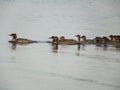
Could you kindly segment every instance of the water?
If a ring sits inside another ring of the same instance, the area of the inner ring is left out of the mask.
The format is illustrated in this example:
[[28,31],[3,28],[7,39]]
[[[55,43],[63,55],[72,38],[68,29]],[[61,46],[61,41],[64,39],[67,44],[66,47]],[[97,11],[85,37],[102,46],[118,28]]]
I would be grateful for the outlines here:
[[19,37],[23,37],[28,38],[34,40],[43,41],[48,41],[50,36],[55,35],[62,36],[63,34],[67,38],[71,38],[76,39],[75,36],[77,34],[85,35],[89,38],[93,38],[100,35],[100,36],[114,34],[119,34],[120,22],[120,14],[119,9],[120,1],[118,0],[58,0],[50,0],[52,1],[44,0],[0,0],[0,37],[1,35],[0,42],[0,90],[120,90],[120,77],[119,79],[120,73],[120,49],[113,46],[104,47],[100,47],[95,45],[81,45],[79,50],[77,45],[71,45],[65,46],[59,45],[57,49],[53,49],[50,43],[37,43],[26,45],[19,45],[13,46],[8,42],[11,38],[7,35],[13,32],[17,33]]

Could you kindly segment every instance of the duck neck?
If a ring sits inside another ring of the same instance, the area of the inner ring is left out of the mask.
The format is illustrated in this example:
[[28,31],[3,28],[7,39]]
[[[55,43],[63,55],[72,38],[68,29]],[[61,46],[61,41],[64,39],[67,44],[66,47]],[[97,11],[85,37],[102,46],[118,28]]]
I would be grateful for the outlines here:
[[78,43],[80,43],[80,37],[78,37]]
[[16,41],[17,37],[18,36],[13,36],[12,39],[12,41]]
[[54,44],[58,45],[58,39],[57,36],[54,40]]

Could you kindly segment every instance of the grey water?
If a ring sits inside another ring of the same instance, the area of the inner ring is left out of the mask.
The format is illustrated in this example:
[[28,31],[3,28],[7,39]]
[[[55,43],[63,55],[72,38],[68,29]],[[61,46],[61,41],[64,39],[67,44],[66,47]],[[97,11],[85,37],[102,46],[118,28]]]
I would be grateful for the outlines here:
[[[48,38],[53,35],[60,36],[64,36],[68,38],[76,39],[75,34],[85,35],[91,39],[97,36],[109,36],[111,33],[116,35],[120,34],[120,24],[119,26],[120,20],[120,0],[0,0],[0,90],[120,90],[120,49],[112,45],[105,46],[88,45],[90,44],[84,45],[80,45],[79,49],[77,45],[58,45],[58,49],[54,48],[50,43],[45,43],[45,41],[50,41]],[[27,38],[32,40],[36,40],[42,43],[36,43],[24,45],[13,45],[7,41],[12,39],[7,35],[12,33],[17,33],[18,37]]]

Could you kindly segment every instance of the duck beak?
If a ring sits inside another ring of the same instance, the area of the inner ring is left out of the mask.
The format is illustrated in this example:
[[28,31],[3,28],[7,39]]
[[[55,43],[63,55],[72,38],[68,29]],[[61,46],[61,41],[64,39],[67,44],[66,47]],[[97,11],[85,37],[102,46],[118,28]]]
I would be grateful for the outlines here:
[[7,35],[10,36],[11,36],[11,34]]

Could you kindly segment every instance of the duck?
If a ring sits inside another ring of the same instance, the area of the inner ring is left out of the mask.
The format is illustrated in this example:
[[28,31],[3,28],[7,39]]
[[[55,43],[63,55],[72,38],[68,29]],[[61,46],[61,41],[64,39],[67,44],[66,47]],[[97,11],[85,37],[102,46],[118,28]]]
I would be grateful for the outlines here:
[[57,36],[53,36],[50,38],[54,41],[52,41],[54,45],[58,45],[59,41]]
[[55,49],[55,52],[58,48],[58,41],[59,41],[57,36],[52,36],[48,39],[52,39],[52,44],[53,48],[52,48],[54,52]]
[[77,41],[73,39],[65,39],[64,35],[63,37],[62,35],[59,39],[57,36],[52,36],[48,39],[52,39],[52,44],[56,43],[62,45],[73,45],[77,44]]
[[13,34],[8,35],[12,37],[12,40],[8,41],[11,43],[20,44],[26,44],[33,43],[37,43],[37,41],[35,41],[23,38],[17,38],[17,34],[15,33],[11,33]]
[[58,44],[58,37],[56,36],[52,36],[48,38],[53,40],[51,42],[53,46],[55,43]]
[[81,42],[81,36],[79,35],[74,35],[77,37],[78,41],[77,43],[80,44]]
[[108,43],[110,40],[105,36],[103,37],[102,38],[102,43]]
[[114,36],[113,35],[109,35],[110,40],[113,41],[114,40]]
[[94,39],[87,39],[85,35],[84,35],[80,38],[82,38],[82,44],[94,44]]
[[102,42],[102,38],[100,37],[95,37],[94,39],[96,44],[101,44]]
[[59,40],[59,44],[66,45],[74,45],[78,43],[76,40],[72,39],[65,39],[64,35],[63,37],[62,35]]

